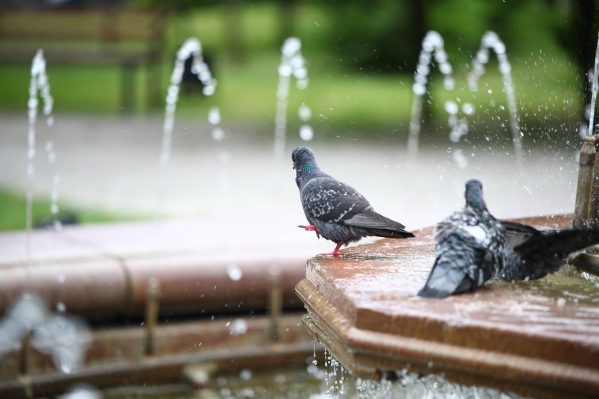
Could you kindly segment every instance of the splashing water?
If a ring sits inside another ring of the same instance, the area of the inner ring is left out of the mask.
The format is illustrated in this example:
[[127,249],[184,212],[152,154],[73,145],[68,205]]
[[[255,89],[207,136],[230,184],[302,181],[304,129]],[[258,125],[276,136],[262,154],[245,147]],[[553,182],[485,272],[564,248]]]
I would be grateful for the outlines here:
[[45,147],[48,162],[53,169],[52,187],[51,196],[51,200],[50,209],[53,219],[54,228],[57,232],[62,230],[62,224],[58,218],[58,214],[60,209],[58,203],[59,196],[59,192],[60,176],[57,170],[56,163],[57,156],[55,146],[53,140],[47,140]]
[[239,281],[241,278],[243,274],[241,269],[240,269],[238,265],[234,264],[231,264],[227,266],[227,273],[229,277],[232,281]]
[[[286,136],[287,110],[291,76],[296,77],[296,85],[298,89],[302,90],[306,88],[308,84],[308,76],[305,59],[301,53],[301,41],[297,38],[291,37],[286,39],[282,47],[281,54],[282,52],[281,63],[278,69],[279,79],[277,91],[277,105],[275,121],[274,158],[278,160],[283,158],[285,148]],[[300,128],[300,137],[304,140],[308,141],[312,139],[313,135],[313,130],[309,125],[305,124]],[[299,108],[298,112],[302,121],[307,122],[311,116],[311,110],[304,104]]]
[[375,399],[400,398],[450,398],[454,399],[479,398],[490,398],[504,399],[520,397],[512,393],[504,393],[494,389],[478,386],[466,386],[451,382],[439,375],[431,374],[422,376],[405,369],[384,373],[380,381],[352,377],[327,349],[325,349],[324,380],[324,392],[310,396],[311,399],[330,398],[340,399],[344,398]]
[[32,343],[36,350],[51,356],[56,367],[64,373],[71,373],[83,364],[85,354],[90,345],[91,337],[89,328],[83,320],[63,313],[58,314],[50,312],[43,300],[37,295],[30,293],[24,293],[12,306],[7,313],[5,318],[0,321],[0,346],[8,346],[17,345],[27,333],[32,332]]
[[484,66],[489,60],[489,50],[492,49],[495,53],[497,57],[499,65],[499,70],[502,75],[504,84],[504,91],[506,94],[508,105],[508,109],[510,116],[510,124],[512,132],[512,137],[514,156],[517,162],[522,162],[522,145],[521,140],[523,135],[520,131],[518,114],[515,97],[515,87],[512,78],[511,72],[512,68],[507,58],[505,45],[499,38],[495,32],[489,31],[482,38],[480,47],[475,57],[472,61],[472,69],[468,76],[468,85],[471,91],[476,92],[478,89],[478,80],[485,72]]
[[446,90],[452,90],[455,86],[455,81],[452,75],[453,69],[447,60],[447,54],[444,49],[444,43],[443,39],[439,33],[435,31],[429,31],[423,40],[422,45],[422,49],[420,53],[418,63],[414,77],[415,81],[412,88],[414,95],[412,105],[409,136],[408,141],[408,156],[410,161],[414,161],[418,151],[418,143],[421,124],[422,104],[422,100],[423,96],[426,92],[426,86],[430,72],[430,68],[433,53],[439,69],[444,76],[444,80],[443,85]]
[[38,107],[38,92],[41,96],[43,101],[43,113],[46,117],[46,122],[49,127],[53,126],[54,122],[52,115],[53,103],[53,99],[50,93],[50,87],[48,77],[46,71],[46,61],[43,54],[43,50],[39,49],[33,59],[31,69],[31,77],[29,90],[28,111],[28,123],[27,180],[26,209],[26,263],[28,269],[31,259],[31,241],[32,219],[33,191],[33,182],[35,173],[34,166],[34,161],[36,153],[36,138],[35,127],[37,119]]
[[592,91],[591,102],[589,112],[589,122],[588,129],[585,135],[594,133],[594,124],[595,114],[596,100],[598,88],[599,70],[599,36],[597,45],[593,72],[591,85]]
[[[184,72],[185,60],[192,56],[194,56],[191,71],[196,74],[204,86],[202,90],[204,95],[210,96],[215,93],[217,82],[215,78],[213,78],[208,66],[204,61],[202,54],[202,47],[200,41],[195,38],[188,38],[178,50],[170,80],[170,85],[167,92],[165,114],[159,162],[161,169],[159,181],[158,194],[159,205],[158,209],[162,209],[162,200],[164,189],[164,170],[169,165],[174,124],[174,116],[179,95],[180,87]],[[213,108],[209,114],[209,122],[216,126],[220,121],[220,112]],[[212,122],[216,120],[213,114],[218,112],[218,120],[216,124]]]

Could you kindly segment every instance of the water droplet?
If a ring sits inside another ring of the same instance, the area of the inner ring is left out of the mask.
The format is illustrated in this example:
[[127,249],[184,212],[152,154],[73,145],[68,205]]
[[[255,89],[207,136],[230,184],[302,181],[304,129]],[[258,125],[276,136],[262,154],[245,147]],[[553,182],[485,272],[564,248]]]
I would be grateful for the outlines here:
[[509,74],[511,71],[511,64],[507,62],[502,62],[504,63],[500,63],[499,67],[499,71],[503,74]]
[[300,128],[300,137],[305,141],[309,141],[313,139],[314,133],[313,128],[309,125],[302,125]]
[[448,90],[453,90],[455,87],[455,82],[454,78],[450,76],[446,76],[444,79],[443,84],[445,89]]
[[247,322],[243,319],[236,319],[231,326],[230,331],[232,335],[242,335],[246,333],[248,328]]
[[66,306],[63,302],[59,302],[56,304],[56,308],[57,312],[62,313],[64,313],[66,310]]
[[415,83],[412,88],[414,93],[417,95],[424,95],[426,91],[425,86],[421,84],[417,83]]
[[294,70],[293,74],[296,79],[304,79],[307,77],[308,73],[306,68],[302,67]]
[[225,133],[223,129],[219,127],[215,127],[212,131],[211,134],[212,138],[216,141],[222,141],[225,137]]
[[296,83],[296,87],[300,90],[303,90],[307,88],[308,84],[308,77],[302,79],[298,79]]
[[231,264],[227,266],[227,275],[228,273],[230,279],[234,281],[239,281],[242,277],[242,271],[237,264]]
[[558,298],[557,301],[557,306],[561,308],[565,306],[566,302],[565,298]]
[[464,103],[462,106],[462,111],[465,115],[470,116],[471,116],[474,114],[475,110],[475,108],[473,104],[469,103]]
[[284,76],[289,76],[291,75],[293,71],[290,65],[286,64],[281,64],[279,67],[278,71],[279,75]]
[[468,165],[468,161],[460,149],[455,149],[453,152],[452,157],[453,159],[457,164],[460,169],[466,169]]
[[299,107],[298,112],[298,114],[300,119],[305,122],[311,119],[311,114],[312,116],[311,110],[309,107],[304,104],[303,104]]
[[253,376],[253,374],[251,370],[247,369],[242,369],[239,375],[241,379],[245,381],[249,381]]
[[211,83],[207,85],[202,89],[202,93],[206,96],[210,96],[214,94],[216,89],[216,85],[215,83]]
[[63,283],[66,281],[66,277],[63,273],[59,273],[58,275],[57,273],[56,280],[57,282],[62,284]]
[[443,74],[448,75],[452,73],[452,68],[450,64],[446,62],[444,62],[439,65],[439,69]]
[[292,37],[288,37],[285,41],[282,48],[282,53],[285,57],[289,57],[290,58],[301,49],[301,42],[298,38]]
[[215,106],[216,107],[211,107],[208,114],[208,120],[212,125],[216,125],[220,123],[221,121],[221,117],[220,113],[219,108]]
[[451,115],[456,115],[458,111],[458,105],[453,101],[446,101],[445,104],[445,111]]

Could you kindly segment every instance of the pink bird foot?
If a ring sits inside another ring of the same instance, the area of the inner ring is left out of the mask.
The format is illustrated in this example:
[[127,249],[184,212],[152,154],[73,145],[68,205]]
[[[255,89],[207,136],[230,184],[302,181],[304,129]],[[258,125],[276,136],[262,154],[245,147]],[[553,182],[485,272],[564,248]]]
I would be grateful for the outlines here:
[[302,228],[306,231],[313,231],[315,232],[318,239],[320,238],[320,235],[316,227],[317,226],[312,225],[308,225],[304,226],[305,225],[300,225],[297,227]]
[[340,248],[343,244],[343,242],[338,242],[333,252],[327,253],[322,253],[318,255],[323,256],[329,256],[338,257],[340,256],[339,251]]

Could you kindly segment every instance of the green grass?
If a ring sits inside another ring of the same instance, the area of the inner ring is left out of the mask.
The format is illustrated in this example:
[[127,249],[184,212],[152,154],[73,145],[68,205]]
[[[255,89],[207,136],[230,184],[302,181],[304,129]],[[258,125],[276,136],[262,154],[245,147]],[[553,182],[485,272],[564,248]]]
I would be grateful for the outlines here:
[[[26,198],[23,196],[2,188],[0,188],[0,208],[1,212],[0,223],[0,231],[17,230],[24,230],[26,227]],[[76,215],[78,223],[84,224],[89,223],[111,222],[129,220],[133,219],[130,217],[113,215],[82,208],[72,207],[68,206],[61,206],[60,213],[63,214],[67,213]],[[53,220],[50,208],[51,202],[42,200],[34,200],[32,207],[32,218],[34,226],[42,219],[49,220]]]
[[[240,16],[240,30],[244,39],[246,57],[244,64],[236,64],[231,61],[226,50],[230,23],[223,7],[205,8],[171,16],[161,76],[161,98],[164,98],[177,46],[187,37],[194,35],[201,39],[204,49],[212,58],[215,75],[219,82],[215,96],[211,98],[181,95],[176,114],[183,117],[204,117],[212,106],[219,106],[224,122],[257,124],[273,126],[276,107],[277,68],[280,61],[278,31],[280,18],[277,7],[268,3],[245,6]],[[310,84],[305,91],[291,89],[288,112],[290,125],[299,124],[297,109],[303,102],[313,110],[313,124],[324,123],[340,131],[354,126],[366,130],[396,129],[409,123],[411,108],[413,75],[409,69],[404,75],[388,75],[369,72],[347,72],[342,66],[348,61],[338,59],[336,51],[324,48],[319,36],[327,22],[327,16],[314,6],[302,6],[298,12],[297,25],[298,36],[304,41],[304,54],[308,61]],[[548,54],[536,49],[525,56],[512,55],[507,49],[512,64],[519,113],[524,118],[543,120],[546,115],[559,119],[570,119],[579,112],[581,104],[578,88],[580,84],[573,65],[557,49]],[[120,109],[121,71],[118,66],[82,66],[49,64],[48,73],[56,112],[118,113]],[[501,76],[493,60],[487,73],[481,80],[479,93],[472,93],[465,87],[466,65],[455,65],[457,88],[451,92],[443,90],[438,71],[433,70],[433,82],[429,85],[432,113],[437,125],[443,125],[447,116],[444,110],[445,100],[457,100],[479,105],[487,110],[476,115],[480,120],[492,120],[502,113],[498,109],[506,104]],[[29,65],[4,65],[0,66],[0,109],[26,112],[29,81]],[[150,108],[145,90],[148,70],[141,68],[136,77],[138,85],[136,97],[142,103],[135,108],[138,113],[152,112],[163,113],[163,107]]]

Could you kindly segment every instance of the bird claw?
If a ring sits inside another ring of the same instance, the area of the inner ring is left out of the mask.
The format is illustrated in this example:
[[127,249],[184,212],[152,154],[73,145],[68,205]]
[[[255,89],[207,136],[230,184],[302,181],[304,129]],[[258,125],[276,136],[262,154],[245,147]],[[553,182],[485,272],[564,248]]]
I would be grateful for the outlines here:
[[297,227],[302,228],[306,231],[313,231],[315,232],[318,239],[320,239],[320,235],[317,229],[314,225],[309,225],[303,226],[305,225],[300,225]]
[[321,253],[317,255],[319,256],[328,257],[332,257],[336,258],[340,256],[339,252],[329,252],[327,253]]

